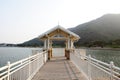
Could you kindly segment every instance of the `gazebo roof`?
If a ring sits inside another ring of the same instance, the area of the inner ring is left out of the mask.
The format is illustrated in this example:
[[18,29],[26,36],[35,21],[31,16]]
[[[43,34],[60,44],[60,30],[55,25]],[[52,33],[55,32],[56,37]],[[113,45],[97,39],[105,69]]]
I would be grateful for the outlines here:
[[53,33],[55,35],[56,34],[55,31],[60,32],[61,32],[62,35],[64,33],[72,37],[72,39],[73,37],[75,41],[76,40],[80,39],[79,35],[76,34],[64,28],[59,25],[46,32],[39,36],[38,38],[41,39],[45,38],[47,36],[51,36],[49,35]]

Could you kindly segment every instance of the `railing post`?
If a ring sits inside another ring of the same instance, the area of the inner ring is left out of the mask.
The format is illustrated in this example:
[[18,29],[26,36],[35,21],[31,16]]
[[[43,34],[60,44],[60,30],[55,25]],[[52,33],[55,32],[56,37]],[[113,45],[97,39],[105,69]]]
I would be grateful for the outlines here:
[[31,64],[30,60],[31,62],[30,56],[29,54],[29,76],[30,78],[31,69],[30,62]]
[[[20,73],[20,80],[24,79],[21,77],[21,76],[25,75],[21,72],[23,72],[21,69]],[[20,65],[23,65],[23,61],[22,62],[21,60]]]
[[47,59],[46,55],[48,54],[45,52],[45,64],[47,60]]
[[91,78],[91,55],[89,55],[88,58],[88,76],[89,80],[93,80]]
[[8,71],[7,75],[8,73],[7,77],[8,76],[7,80],[11,79],[10,78],[10,61],[7,62],[8,70]]
[[45,51],[43,54],[43,61],[44,65],[46,60],[45,59]]
[[113,80],[113,75],[114,77],[113,70],[114,62],[112,60],[110,63],[110,72],[111,76],[110,74],[110,80]]
[[36,63],[37,61],[36,67],[38,70],[39,65],[40,53],[36,53],[38,54],[37,59],[37,60]]

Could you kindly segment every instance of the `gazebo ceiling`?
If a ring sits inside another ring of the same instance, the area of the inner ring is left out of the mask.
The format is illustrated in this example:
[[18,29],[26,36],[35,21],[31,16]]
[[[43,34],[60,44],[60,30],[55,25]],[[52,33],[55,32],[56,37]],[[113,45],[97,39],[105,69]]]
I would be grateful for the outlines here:
[[65,39],[69,38],[68,37],[73,40],[79,40],[80,38],[78,35],[64,28],[59,25],[46,32],[38,37],[39,39],[43,40],[48,38],[53,39],[53,36],[60,35],[62,35],[54,38],[55,39],[62,39],[62,37]]

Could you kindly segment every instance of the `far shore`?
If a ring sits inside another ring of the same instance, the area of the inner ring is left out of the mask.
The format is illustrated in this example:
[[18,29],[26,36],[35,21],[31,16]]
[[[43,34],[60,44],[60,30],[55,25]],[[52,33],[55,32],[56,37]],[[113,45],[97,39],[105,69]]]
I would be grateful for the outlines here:
[[[116,48],[106,47],[100,48],[102,47],[89,47],[91,48],[87,47],[74,47],[77,49],[85,49],[98,50],[115,50],[120,51],[120,48]],[[17,48],[44,48],[42,47],[18,47],[17,45]],[[60,47],[52,47],[55,48],[62,48]],[[0,47],[1,48],[6,48],[4,47]],[[66,47],[61,47],[64,48]],[[8,47],[8,46],[7,45],[7,47]],[[10,49],[10,46],[9,47]],[[13,46],[12,45],[12,47],[13,47]]]
[[80,47],[78,48],[86,49],[99,50],[116,50],[120,51],[120,48],[116,48],[104,47],[103,48],[99,47],[89,47],[91,48],[85,47]]

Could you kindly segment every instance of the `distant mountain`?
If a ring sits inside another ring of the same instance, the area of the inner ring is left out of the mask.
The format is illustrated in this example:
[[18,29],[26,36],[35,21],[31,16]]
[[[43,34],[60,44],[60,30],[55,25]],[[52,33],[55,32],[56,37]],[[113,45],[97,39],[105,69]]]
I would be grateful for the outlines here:
[[[79,35],[81,38],[81,39],[76,43],[80,45],[90,43],[96,41],[103,41],[108,42],[112,40],[120,39],[120,14],[107,14],[105,15],[104,15],[101,17],[86,23],[82,24],[79,25],[73,28],[69,28],[69,30]],[[33,39],[29,41],[22,43],[26,45],[27,44],[36,44],[43,45],[43,43],[36,38],[34,39]]]
[[21,44],[18,44],[18,46],[24,46],[22,47],[27,46],[33,46],[34,47],[43,46],[43,42],[36,38],[33,39],[28,41],[27,41]]
[[0,43],[0,47],[16,47],[16,44],[4,43]]
[[82,24],[79,25],[73,28],[70,28],[69,30],[79,35],[81,38],[79,41],[80,44],[88,43],[94,41],[105,41],[107,42],[113,40],[120,39],[120,14],[108,14],[104,15],[101,17],[89,22]]
[[42,46],[42,41],[38,40],[40,39],[35,38],[34,39],[24,42],[23,44],[27,45],[32,44],[41,44]]

